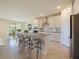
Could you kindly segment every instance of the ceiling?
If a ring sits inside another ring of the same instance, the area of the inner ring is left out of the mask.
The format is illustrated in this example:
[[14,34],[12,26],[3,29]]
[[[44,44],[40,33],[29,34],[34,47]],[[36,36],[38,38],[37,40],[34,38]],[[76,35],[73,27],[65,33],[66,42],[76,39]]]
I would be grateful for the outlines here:
[[70,0],[0,0],[0,18],[7,18],[8,19],[20,21],[24,21],[32,19],[34,17],[39,17],[41,13],[42,14],[47,15],[59,12],[61,11],[57,9],[57,6],[60,6],[61,8],[61,10],[72,1]]

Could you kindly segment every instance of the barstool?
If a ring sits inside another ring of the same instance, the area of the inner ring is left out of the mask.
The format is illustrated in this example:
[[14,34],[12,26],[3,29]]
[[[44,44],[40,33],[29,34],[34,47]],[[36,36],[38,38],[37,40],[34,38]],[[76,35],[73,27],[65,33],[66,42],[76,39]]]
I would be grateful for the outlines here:
[[38,57],[39,53],[42,48],[41,47],[41,41],[39,37],[32,35],[31,38],[31,42],[30,53],[31,55],[32,50],[36,49],[37,55],[37,59],[38,59]]
[[24,36],[20,36],[19,39],[19,44],[17,45],[24,47],[25,44],[25,40]]

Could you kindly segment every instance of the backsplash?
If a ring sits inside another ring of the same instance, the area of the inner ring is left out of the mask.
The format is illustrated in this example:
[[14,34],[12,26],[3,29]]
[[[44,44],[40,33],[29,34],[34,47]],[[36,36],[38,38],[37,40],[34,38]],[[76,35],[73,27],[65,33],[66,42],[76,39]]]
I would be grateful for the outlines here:
[[61,28],[49,28],[49,32],[52,33],[61,33]]
[[61,33],[61,28],[57,28],[59,27],[55,28],[49,28],[46,30],[45,31],[41,28],[40,27],[40,32],[44,32],[55,33]]

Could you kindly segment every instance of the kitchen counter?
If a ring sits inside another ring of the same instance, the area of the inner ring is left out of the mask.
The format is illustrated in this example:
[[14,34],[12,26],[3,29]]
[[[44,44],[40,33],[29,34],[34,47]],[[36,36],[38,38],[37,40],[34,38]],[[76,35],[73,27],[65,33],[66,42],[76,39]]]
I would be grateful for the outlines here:
[[62,41],[61,40],[61,33],[54,33],[56,32],[53,33],[41,32],[38,33],[43,34],[47,37],[48,37],[48,40],[58,42]]

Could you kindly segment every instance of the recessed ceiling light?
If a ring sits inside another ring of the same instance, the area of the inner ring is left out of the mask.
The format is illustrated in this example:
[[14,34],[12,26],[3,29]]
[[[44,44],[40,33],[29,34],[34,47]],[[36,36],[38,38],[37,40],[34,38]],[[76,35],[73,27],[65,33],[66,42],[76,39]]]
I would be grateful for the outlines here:
[[70,11],[73,9],[69,8]]
[[34,19],[34,17],[31,18]]
[[44,16],[43,12],[42,14],[41,12],[40,16]]
[[60,6],[57,6],[57,9],[60,9]]

